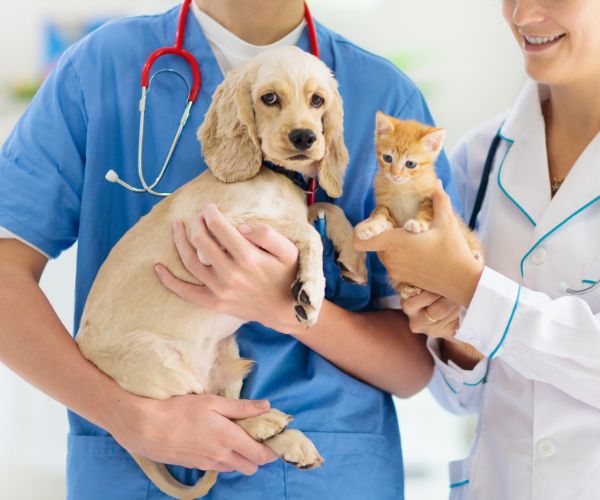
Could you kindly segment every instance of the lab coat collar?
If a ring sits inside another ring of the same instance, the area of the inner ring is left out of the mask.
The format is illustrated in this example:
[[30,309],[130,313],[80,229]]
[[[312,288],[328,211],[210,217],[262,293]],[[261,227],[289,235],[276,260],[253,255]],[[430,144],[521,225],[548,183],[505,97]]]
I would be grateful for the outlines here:
[[545,97],[546,88],[529,80],[518,99],[515,106],[501,129],[501,136],[511,143],[499,173],[498,182],[511,201],[526,215],[535,226],[535,238],[543,238],[589,206],[593,205],[600,194],[600,132],[587,147],[578,159],[555,196],[551,198],[544,120],[541,107],[541,99]]
[[598,202],[600,198],[600,133],[598,133],[576,161],[560,188],[548,206],[536,229],[536,233],[540,238],[556,230],[576,216]]
[[550,201],[550,183],[548,175],[544,120],[542,115],[538,85],[534,82],[528,81],[502,127],[500,133],[501,137],[510,144],[505,157],[500,165],[497,179],[501,189],[529,220],[534,226],[541,219]]

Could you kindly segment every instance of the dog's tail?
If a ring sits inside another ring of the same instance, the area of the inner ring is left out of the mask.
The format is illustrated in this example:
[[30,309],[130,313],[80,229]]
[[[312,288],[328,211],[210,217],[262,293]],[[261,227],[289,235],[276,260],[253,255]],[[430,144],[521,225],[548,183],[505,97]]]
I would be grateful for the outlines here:
[[169,472],[165,465],[153,461],[144,457],[132,453],[134,459],[148,477],[163,493],[180,500],[192,500],[206,495],[214,485],[217,479],[218,473],[213,471],[207,471],[201,479],[194,486],[189,486],[179,482]]

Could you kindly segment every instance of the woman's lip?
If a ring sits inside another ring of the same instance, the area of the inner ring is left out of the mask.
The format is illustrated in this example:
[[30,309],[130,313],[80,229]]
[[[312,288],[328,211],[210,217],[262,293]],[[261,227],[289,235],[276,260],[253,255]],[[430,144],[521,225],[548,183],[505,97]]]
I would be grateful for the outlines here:
[[548,37],[540,37],[526,36],[521,33],[522,39],[522,45],[525,51],[529,53],[541,52],[547,49],[552,47],[560,42],[564,38],[565,34],[558,35],[556,39],[545,43],[538,44],[530,43],[526,38],[550,38]]

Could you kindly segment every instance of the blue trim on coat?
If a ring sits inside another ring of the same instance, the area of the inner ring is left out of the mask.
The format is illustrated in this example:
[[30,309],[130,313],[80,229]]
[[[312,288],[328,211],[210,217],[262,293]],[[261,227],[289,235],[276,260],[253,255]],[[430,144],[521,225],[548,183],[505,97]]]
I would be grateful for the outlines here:
[[500,189],[509,200],[524,214],[534,227],[536,226],[536,222],[533,219],[523,207],[508,193],[504,187],[501,182],[501,175],[504,164],[507,157],[515,141],[504,136],[499,131],[498,134],[501,138],[509,143],[509,146],[506,151],[501,163],[498,171],[497,182]]
[[466,485],[469,484],[469,480],[464,480],[462,481],[450,484],[450,488],[452,489],[453,488],[461,487]]
[[520,272],[522,277],[524,277],[524,263],[528,256],[534,251],[537,246],[549,236],[561,227],[567,222],[574,217],[595,203],[600,199],[600,195],[590,201],[584,205],[561,222],[539,239],[522,258],[520,264]]
[[521,291],[521,285],[519,285],[516,299],[512,310],[507,324],[499,343],[496,347],[487,358],[491,360],[496,354],[504,342],[515,314],[519,300]]

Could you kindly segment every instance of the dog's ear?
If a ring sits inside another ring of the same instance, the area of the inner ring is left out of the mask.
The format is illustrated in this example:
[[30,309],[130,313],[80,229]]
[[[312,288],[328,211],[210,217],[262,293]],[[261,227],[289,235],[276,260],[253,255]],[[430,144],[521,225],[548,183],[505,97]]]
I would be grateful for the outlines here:
[[206,163],[214,175],[220,180],[228,183],[241,181],[253,177],[259,172],[262,162],[262,155],[257,134],[251,92],[251,80],[247,71],[241,68],[230,71],[215,92],[210,106],[198,133]]
[[343,129],[343,111],[342,100],[337,87],[337,83],[332,77],[331,82],[333,101],[329,106],[323,117],[323,128],[325,140],[325,154],[320,163],[319,170],[319,183],[330,197],[335,198],[342,196],[343,181],[346,168],[348,161],[348,153],[344,142]]

